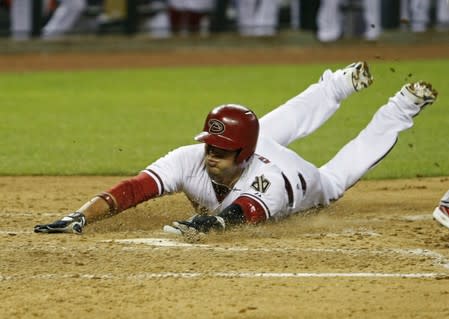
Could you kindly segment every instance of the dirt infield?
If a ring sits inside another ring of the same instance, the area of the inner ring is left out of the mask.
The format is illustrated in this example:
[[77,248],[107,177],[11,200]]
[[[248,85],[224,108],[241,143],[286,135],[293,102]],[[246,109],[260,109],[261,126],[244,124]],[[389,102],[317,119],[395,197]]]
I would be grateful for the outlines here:
[[253,48],[232,48],[172,49],[141,52],[120,52],[106,53],[102,52],[88,53],[53,53],[0,55],[0,72],[8,72],[46,70],[80,70],[118,68],[173,67],[186,66],[228,65],[277,64],[294,64],[336,62],[350,63],[354,61],[365,60],[372,62],[382,60],[390,61],[445,58],[449,58],[449,44],[445,43],[421,45],[405,45],[397,46],[374,44],[335,46],[301,47]]
[[[174,195],[144,203],[117,216],[88,226],[82,236],[33,234],[32,229],[36,223],[52,221],[77,208],[92,196],[118,182],[122,177],[0,177],[0,300],[0,312],[4,318],[313,318],[449,318],[449,229],[437,226],[430,214],[449,185],[449,177],[385,181],[363,181],[348,191],[342,199],[330,207],[303,215],[296,215],[276,224],[270,223],[256,227],[245,226],[222,234],[210,234],[200,242],[190,243],[162,232],[163,224],[192,215],[193,211],[183,195]],[[352,50],[346,48],[292,48],[257,50],[216,50],[152,53],[7,55],[0,57],[0,71],[55,70],[73,70],[97,68],[225,64],[272,63],[297,63],[387,59],[445,58],[449,56],[448,45],[419,46],[412,49],[374,45]]]
[[439,226],[431,219],[431,212],[449,183],[449,178],[438,178],[386,181],[363,181],[332,206],[307,216],[294,216],[277,224],[268,224],[258,227],[244,227],[222,234],[211,234],[201,242],[190,245],[179,238],[162,233],[163,224],[191,215],[192,211],[184,197],[175,195],[142,204],[115,217],[87,227],[84,235],[45,235],[31,233],[34,223],[51,221],[81,204],[92,195],[118,181],[119,177],[1,177],[0,182],[0,215],[3,222],[0,228],[0,291],[2,316],[6,318],[93,318],[410,318],[449,318],[449,230]]

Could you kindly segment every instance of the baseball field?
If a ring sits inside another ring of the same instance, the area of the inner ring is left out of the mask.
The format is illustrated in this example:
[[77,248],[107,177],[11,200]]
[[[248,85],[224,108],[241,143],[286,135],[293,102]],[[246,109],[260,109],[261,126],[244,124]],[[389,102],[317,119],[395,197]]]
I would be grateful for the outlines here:
[[[7,54],[0,56],[0,301],[0,312],[4,318],[388,318],[449,318],[449,229],[439,226],[430,215],[449,186],[449,130],[448,101],[449,45],[428,43],[387,46],[376,44],[333,46],[221,49],[211,48],[110,53],[92,52]],[[415,126],[401,135],[396,146],[389,156],[338,201],[329,207],[293,216],[277,223],[242,227],[223,233],[211,233],[198,242],[190,242],[162,232],[163,225],[191,216],[194,210],[182,194],[175,194],[141,204],[109,219],[87,226],[83,235],[45,235],[32,233],[33,225],[53,221],[75,210],[94,195],[138,172],[151,162],[177,146],[193,143],[192,137],[202,128],[204,117],[211,107],[228,102],[245,104],[261,116],[300,92],[317,80],[326,68],[336,69],[358,60],[367,60],[375,79],[372,87],[344,101],[340,110],[320,130],[290,146],[315,165],[322,165],[366,125],[376,110],[407,82],[421,80],[430,81],[439,92],[439,100],[416,117]]]

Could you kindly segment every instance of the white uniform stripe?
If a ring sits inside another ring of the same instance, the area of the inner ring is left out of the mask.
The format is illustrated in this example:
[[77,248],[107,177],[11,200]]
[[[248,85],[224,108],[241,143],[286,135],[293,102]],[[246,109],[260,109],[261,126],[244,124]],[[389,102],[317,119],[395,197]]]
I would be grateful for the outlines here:
[[145,170],[142,172],[144,172],[154,179],[157,185],[159,193],[159,195],[162,195],[164,191],[164,188],[161,180],[159,176],[152,171],[150,170]]

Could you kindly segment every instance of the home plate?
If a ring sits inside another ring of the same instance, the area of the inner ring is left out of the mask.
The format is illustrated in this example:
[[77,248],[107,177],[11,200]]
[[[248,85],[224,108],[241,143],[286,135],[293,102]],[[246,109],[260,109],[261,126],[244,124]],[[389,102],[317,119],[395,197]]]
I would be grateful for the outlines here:
[[134,238],[136,239],[131,239],[113,240],[113,242],[124,244],[143,244],[152,246],[165,247],[207,247],[207,245],[201,244],[192,244],[179,242],[175,240],[171,239],[157,238]]

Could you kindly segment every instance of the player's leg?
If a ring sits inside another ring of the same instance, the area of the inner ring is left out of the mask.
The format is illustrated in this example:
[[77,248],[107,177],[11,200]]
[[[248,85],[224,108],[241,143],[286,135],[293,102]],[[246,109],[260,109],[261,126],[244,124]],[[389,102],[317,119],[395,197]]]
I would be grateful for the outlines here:
[[316,18],[317,29],[317,37],[319,41],[324,42],[331,42],[335,41],[339,39],[343,32],[342,27],[342,15],[340,9],[340,0],[321,0],[320,3]]
[[11,24],[11,35],[13,39],[18,40],[25,40],[29,38],[31,34],[32,24],[32,0],[14,0],[11,4],[10,14]]
[[264,116],[260,120],[260,130],[262,134],[273,139],[280,144],[286,146],[295,140],[308,135],[314,131],[324,123],[339,107],[341,101],[355,92],[369,86],[372,82],[372,77],[366,62],[358,62],[350,65],[345,68],[333,72],[329,70],[325,71],[318,82],[310,86],[304,91]]
[[364,34],[364,38],[367,40],[372,41],[376,40],[380,35],[382,31],[381,18],[381,0],[363,0],[364,9],[363,14],[366,27]]
[[258,2],[257,10],[255,12],[255,22],[256,26],[254,32],[254,36],[272,36],[276,34],[276,30],[278,22],[279,0],[264,0]]
[[411,17],[410,8],[410,0],[400,0],[399,9],[400,16],[399,16],[401,23],[400,28],[403,30],[408,30],[408,24],[402,22],[406,21],[410,21]]
[[412,18],[411,21],[411,28],[413,32],[425,32],[427,29],[430,17],[429,16],[430,5],[430,1],[426,0],[410,0],[410,9]]
[[448,31],[449,29],[449,2],[446,0],[437,0],[436,3],[436,26],[438,30],[444,31]]
[[59,37],[71,29],[78,19],[83,11],[86,7],[86,0],[63,0],[59,5],[54,14],[50,20],[43,29],[43,38],[48,39]]
[[357,182],[365,173],[376,165],[385,157],[395,144],[400,132],[413,126],[413,119],[426,105],[431,104],[435,101],[437,95],[436,91],[432,89],[431,85],[423,82],[404,85],[401,90],[389,99],[388,103],[380,108],[376,113],[371,121],[364,130],[362,130],[358,136],[347,144],[326,164],[319,169],[322,176],[323,183],[328,191],[329,200],[336,199],[343,195],[344,191]]
[[256,0],[240,0],[236,2],[237,18],[240,35],[246,36],[250,36],[254,34],[255,22],[254,20],[255,16],[256,4],[257,6]]

